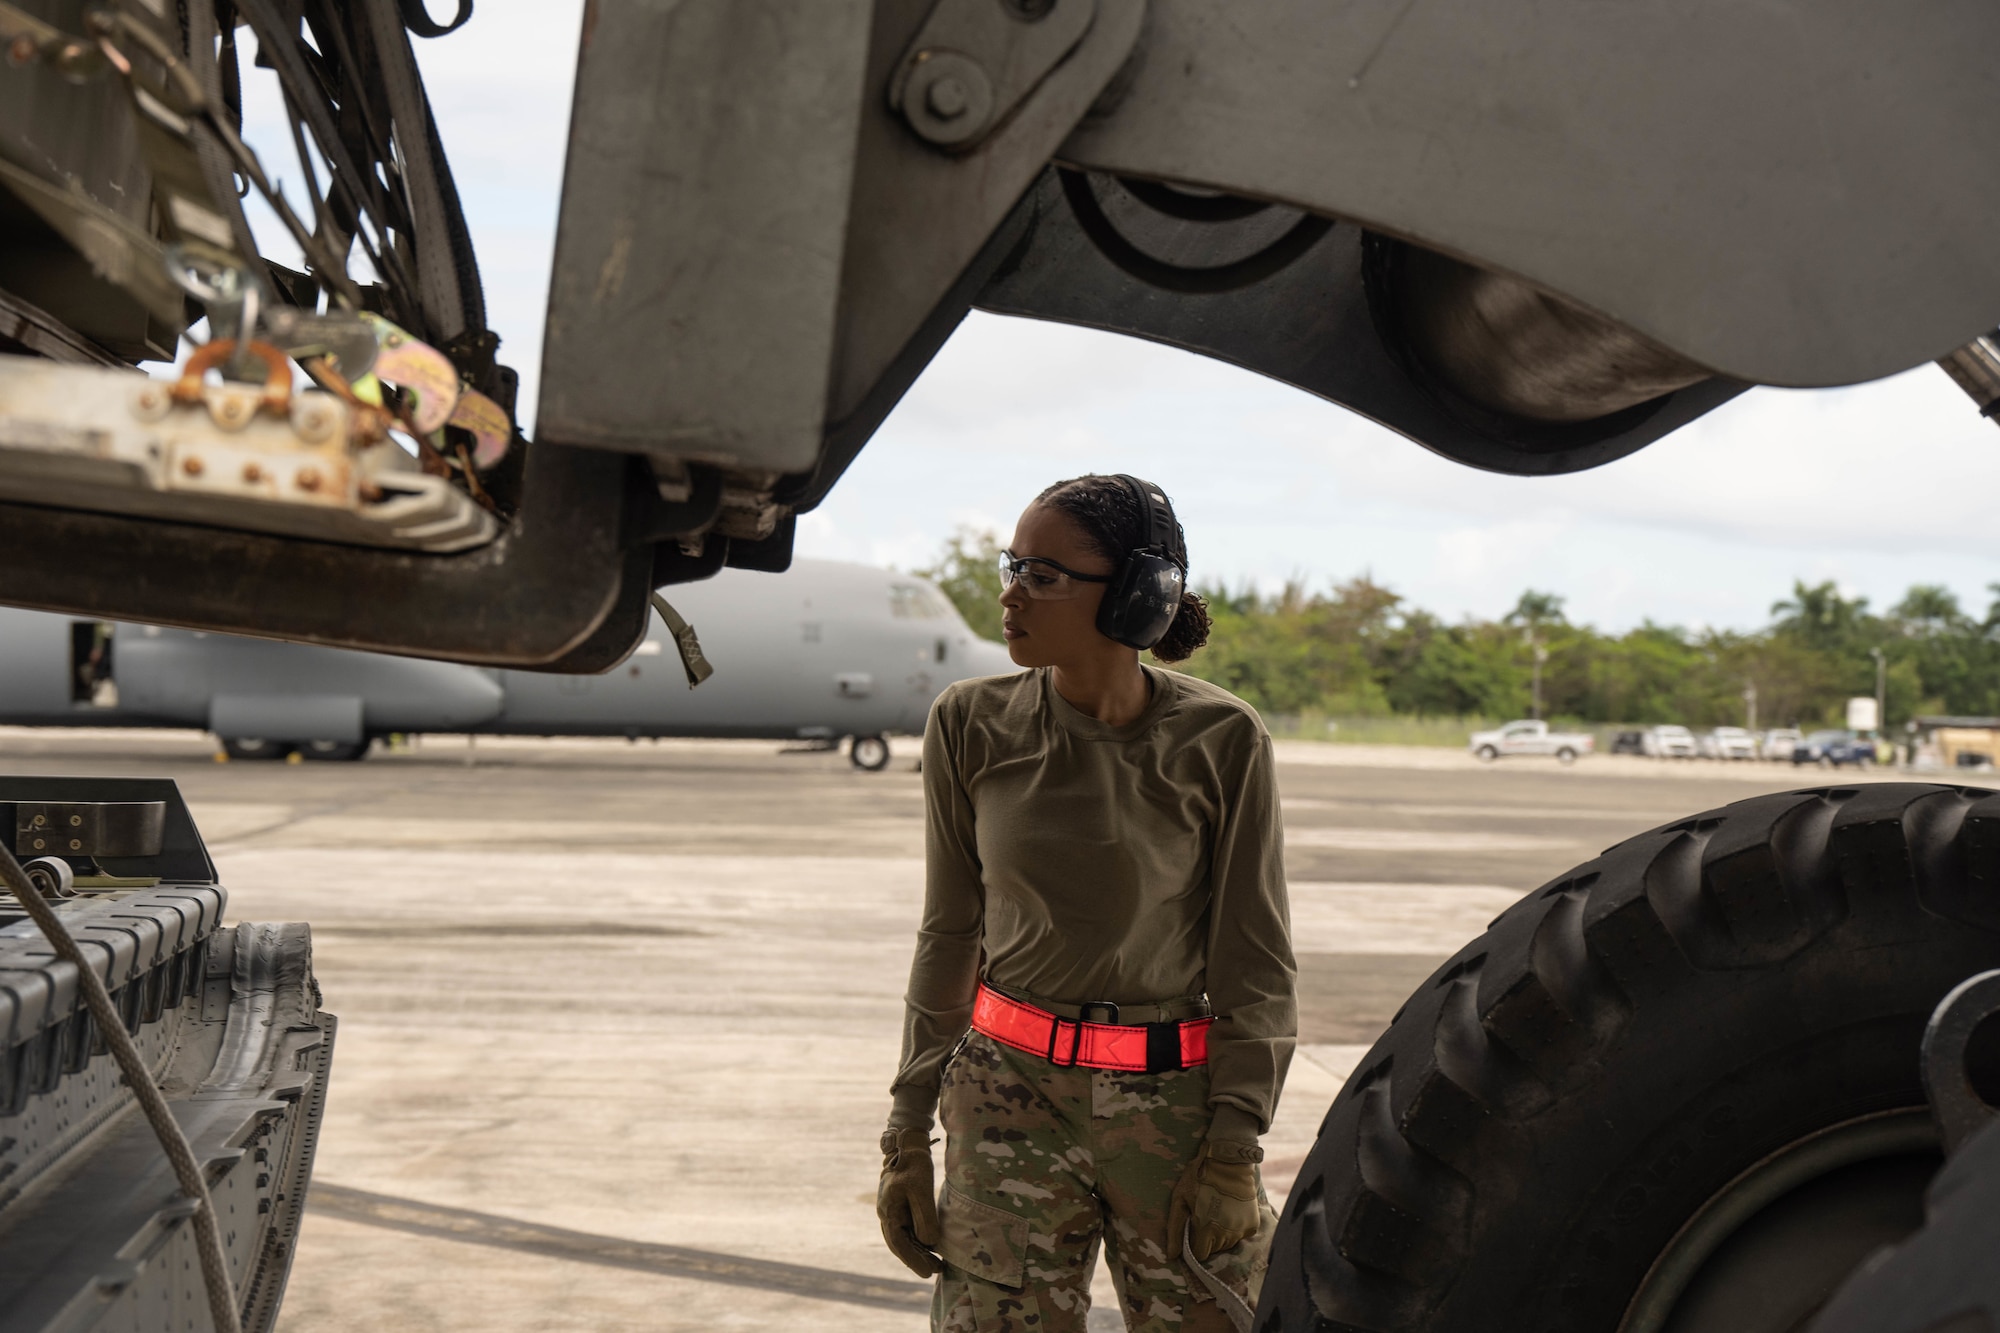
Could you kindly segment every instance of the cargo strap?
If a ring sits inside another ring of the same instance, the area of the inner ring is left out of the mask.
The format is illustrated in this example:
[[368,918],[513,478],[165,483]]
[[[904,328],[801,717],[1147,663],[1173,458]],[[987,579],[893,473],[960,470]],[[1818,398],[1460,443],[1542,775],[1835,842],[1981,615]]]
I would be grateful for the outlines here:
[[658,611],[673,638],[691,690],[714,674],[714,668],[705,658],[694,629],[657,591],[650,596],[651,605]]
[[[1130,1025],[1069,1020],[1002,994],[982,983],[977,990],[970,1027],[1005,1046],[1041,1057],[1058,1066],[1154,1073],[1193,1068],[1207,1063],[1207,1034],[1214,1017]],[[1118,1007],[1106,1001],[1083,1005],[1083,1012],[1104,1008],[1115,1021]]]
[[1183,1229],[1183,1259],[1188,1268],[1202,1283],[1215,1299],[1237,1333],[1251,1333],[1254,1313],[1238,1294],[1198,1261],[1191,1247],[1191,1225]]

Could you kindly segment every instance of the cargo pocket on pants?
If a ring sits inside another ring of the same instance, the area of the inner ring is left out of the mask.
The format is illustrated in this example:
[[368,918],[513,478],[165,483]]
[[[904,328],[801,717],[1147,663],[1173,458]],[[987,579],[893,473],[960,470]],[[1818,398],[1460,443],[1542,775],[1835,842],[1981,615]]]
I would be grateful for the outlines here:
[[1029,1219],[975,1199],[945,1183],[939,1201],[941,1239],[937,1250],[947,1265],[937,1288],[934,1310],[934,1327],[946,1333],[1024,1333],[1044,1327],[1039,1286],[1026,1283]]
[[939,1202],[940,1242],[937,1251],[946,1262],[975,1277],[1002,1287],[1020,1288],[1024,1282],[1029,1220],[1001,1208],[972,1199],[948,1182],[943,1185]]

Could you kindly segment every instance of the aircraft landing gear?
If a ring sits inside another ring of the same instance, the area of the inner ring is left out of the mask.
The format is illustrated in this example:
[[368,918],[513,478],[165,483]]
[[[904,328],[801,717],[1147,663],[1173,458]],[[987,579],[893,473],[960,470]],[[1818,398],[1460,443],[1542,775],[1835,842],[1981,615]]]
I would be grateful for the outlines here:
[[854,766],[864,771],[875,772],[883,770],[890,763],[891,753],[887,740],[880,735],[854,736],[850,749],[850,759]]
[[258,738],[240,737],[236,738],[221,738],[222,749],[231,759],[252,760],[283,760],[294,748],[286,743]]
[[354,741],[332,741],[321,740],[304,742],[298,746],[299,753],[308,761],[342,762],[361,760],[367,753],[371,744],[368,740]]

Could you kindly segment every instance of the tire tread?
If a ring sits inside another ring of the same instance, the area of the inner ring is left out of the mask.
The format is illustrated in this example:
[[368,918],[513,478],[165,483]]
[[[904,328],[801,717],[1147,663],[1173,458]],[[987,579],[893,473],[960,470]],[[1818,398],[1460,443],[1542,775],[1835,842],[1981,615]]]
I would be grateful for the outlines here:
[[[1511,1136],[1561,1099],[1578,1096],[1607,1073],[1601,1057],[1625,1032],[1640,1005],[1700,974],[1772,968],[1810,948],[1855,912],[1921,912],[2000,930],[2000,792],[1912,783],[1885,783],[1758,796],[1632,837],[1521,899],[1410,998],[1327,1113],[1320,1144],[1295,1188],[1299,1265],[1313,1307],[1311,1328],[1349,1333],[1417,1333],[1475,1250],[1474,1205],[1480,1189],[1506,1188]],[[1327,1134],[1352,1122],[1354,1139],[1338,1182],[1327,1170]],[[1300,1328],[1274,1312],[1262,1329]]]

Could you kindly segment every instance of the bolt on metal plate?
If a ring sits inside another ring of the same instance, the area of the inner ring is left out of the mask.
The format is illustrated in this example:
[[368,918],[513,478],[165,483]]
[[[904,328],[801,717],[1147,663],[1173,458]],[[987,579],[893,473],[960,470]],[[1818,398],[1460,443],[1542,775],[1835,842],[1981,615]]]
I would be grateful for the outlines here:
[[166,807],[164,801],[145,802],[19,802],[15,808],[15,850],[17,854],[72,856],[136,857],[159,855],[163,843]]
[[938,148],[965,152],[978,144],[1024,102],[1085,35],[1096,16],[1097,0],[939,0],[896,68],[888,90],[890,105],[900,111],[916,134]]

